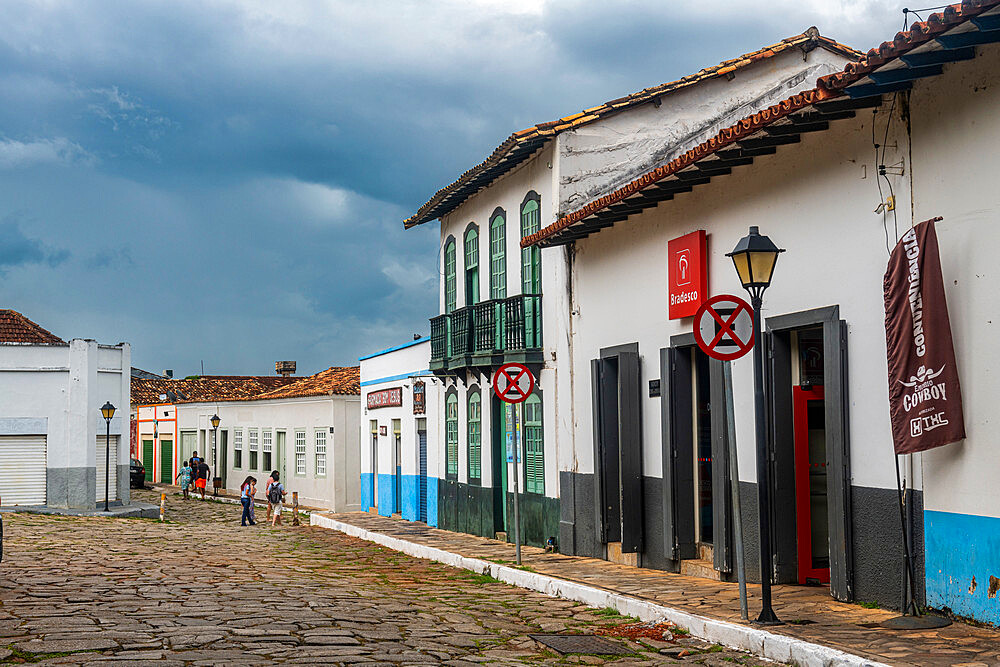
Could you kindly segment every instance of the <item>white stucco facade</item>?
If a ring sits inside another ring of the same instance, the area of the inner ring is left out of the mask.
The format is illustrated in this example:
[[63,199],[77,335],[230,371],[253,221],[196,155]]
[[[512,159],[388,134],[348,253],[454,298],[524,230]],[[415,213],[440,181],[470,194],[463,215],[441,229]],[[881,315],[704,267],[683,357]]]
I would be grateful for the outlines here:
[[[4,461],[11,465],[4,472],[7,482],[0,478],[0,496],[5,504],[47,505],[51,507],[94,510],[98,496],[103,504],[105,479],[97,480],[97,467],[103,470],[104,460],[98,462],[98,451],[104,454],[103,443],[108,427],[99,409],[108,401],[117,408],[110,425],[111,443],[117,459],[116,475],[112,475],[111,500],[127,504],[129,500],[129,447],[127,426],[129,417],[131,348],[127,342],[113,346],[101,345],[92,340],[74,339],[65,344],[0,343],[0,445],[10,450],[3,453]],[[17,449],[26,443],[40,446],[41,458],[33,457],[30,464],[16,465]],[[15,484],[16,475],[23,494],[5,492]]]

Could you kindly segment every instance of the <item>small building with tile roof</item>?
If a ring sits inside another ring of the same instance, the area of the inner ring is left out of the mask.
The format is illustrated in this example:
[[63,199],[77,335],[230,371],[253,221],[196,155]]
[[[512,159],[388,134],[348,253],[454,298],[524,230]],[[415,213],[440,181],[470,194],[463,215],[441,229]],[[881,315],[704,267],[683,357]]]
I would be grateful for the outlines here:
[[[93,511],[108,498],[110,506],[130,503],[128,428],[131,348],[129,344],[105,345],[89,339],[64,340],[13,309],[0,309],[0,501],[2,507],[30,506]],[[100,409],[108,401],[117,409],[109,424],[105,422]]]
[[[576,446],[573,388],[575,378],[568,368],[573,358],[570,323],[576,308],[570,299],[573,289],[573,256],[563,247],[521,246],[521,242],[594,198],[606,196],[649,170],[691,149],[747,114],[762,111],[791,94],[811,88],[818,77],[836,72],[863,54],[810,30],[672,81],[513,134],[485,160],[433,195],[404,222],[406,229],[439,219],[441,241],[437,264],[440,278],[438,314],[430,320],[430,371],[442,380],[441,437],[430,443],[445,464],[437,499],[439,527],[487,536],[513,535],[508,501],[518,474],[525,544],[540,546],[555,542],[565,553],[600,551],[602,557],[620,541],[613,529],[598,547],[576,539],[572,522],[560,521],[561,503],[577,503],[581,512],[597,501],[589,489],[574,490],[572,473],[588,468],[593,455]],[[535,390],[520,414],[494,397],[489,387],[495,369],[508,362],[524,363],[536,377]],[[522,466],[506,463],[506,442],[516,432],[527,448]],[[709,177],[698,173],[670,193],[679,195]]]
[[[342,511],[360,509],[359,425],[359,367],[333,367],[307,377],[261,376],[199,376],[182,379],[133,379],[139,429],[137,452],[145,464],[147,481],[172,484],[183,464],[197,452],[210,465],[210,476],[219,478],[221,493],[236,494],[247,475],[258,478],[258,495],[263,499],[265,480],[276,469],[289,492],[297,492],[300,504]],[[220,419],[219,430],[212,429],[211,418],[217,415]]]

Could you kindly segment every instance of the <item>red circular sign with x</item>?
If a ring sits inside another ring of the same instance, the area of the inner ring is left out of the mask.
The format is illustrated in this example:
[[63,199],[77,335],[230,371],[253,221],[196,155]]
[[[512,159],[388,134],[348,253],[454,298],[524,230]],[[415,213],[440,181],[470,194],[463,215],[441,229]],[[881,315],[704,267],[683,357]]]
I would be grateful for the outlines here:
[[707,355],[720,360],[733,360],[743,356],[752,349],[754,342],[753,314],[750,305],[741,298],[730,295],[719,295],[705,301],[694,316],[693,334],[698,345]]
[[494,374],[492,380],[494,393],[503,401],[510,403],[519,403],[525,401],[534,389],[534,377],[526,366],[518,363],[508,363],[500,367]]

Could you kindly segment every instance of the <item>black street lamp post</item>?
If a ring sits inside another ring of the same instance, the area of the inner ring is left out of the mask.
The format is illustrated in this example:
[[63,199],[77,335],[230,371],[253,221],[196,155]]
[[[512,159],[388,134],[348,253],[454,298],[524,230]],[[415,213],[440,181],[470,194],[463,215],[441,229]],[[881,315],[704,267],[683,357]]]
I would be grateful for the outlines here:
[[110,468],[110,422],[114,415],[116,408],[107,400],[105,404],[101,409],[102,415],[106,421],[106,469],[105,492],[105,506],[104,511],[109,513],[109,490]]
[[766,625],[782,624],[773,611],[771,599],[771,577],[772,571],[770,525],[770,480],[766,432],[761,318],[762,294],[770,284],[778,254],[782,252],[768,237],[760,235],[758,226],[751,226],[748,235],[740,240],[732,252],[726,255],[732,258],[742,285],[750,293],[753,312],[754,340],[754,380],[755,428],[759,516],[762,610],[755,623]]
[[[213,477],[221,479],[218,473],[217,462],[218,458],[217,454],[218,434],[218,428],[221,421],[216,412],[210,419],[214,431],[213,440],[213,447],[212,451],[213,455]],[[218,486],[213,478],[213,495],[218,496]]]

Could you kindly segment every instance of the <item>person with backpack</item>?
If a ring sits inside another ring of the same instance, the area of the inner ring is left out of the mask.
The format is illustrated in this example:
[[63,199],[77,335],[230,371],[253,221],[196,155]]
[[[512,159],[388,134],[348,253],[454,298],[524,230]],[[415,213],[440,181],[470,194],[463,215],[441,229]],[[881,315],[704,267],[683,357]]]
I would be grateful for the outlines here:
[[274,470],[268,477],[265,486],[265,494],[264,494],[267,505],[266,522],[271,522],[273,515],[273,508],[269,498],[269,493],[271,485],[273,484],[278,475],[278,471]]
[[281,514],[283,501],[284,497],[287,493],[279,480],[279,473],[275,470],[272,474],[272,481],[268,487],[267,496],[268,501],[272,508],[273,513],[271,526],[281,525]]

